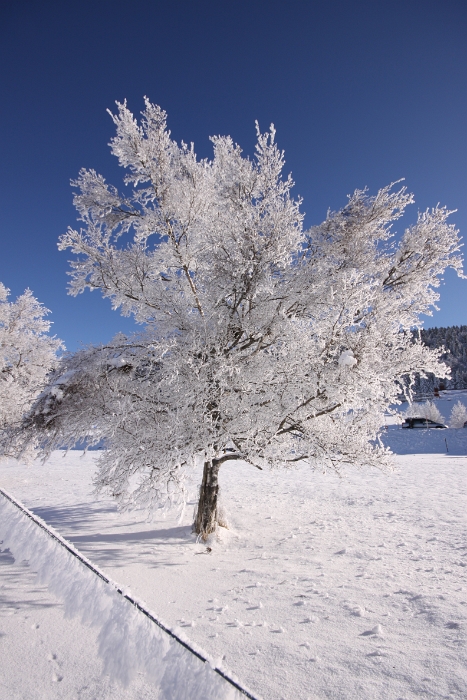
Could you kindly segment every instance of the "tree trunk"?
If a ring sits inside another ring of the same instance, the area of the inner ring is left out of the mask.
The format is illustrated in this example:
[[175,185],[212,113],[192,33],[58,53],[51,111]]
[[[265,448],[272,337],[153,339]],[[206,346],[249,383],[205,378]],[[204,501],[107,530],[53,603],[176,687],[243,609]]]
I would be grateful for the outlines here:
[[195,520],[193,526],[193,531],[200,536],[204,542],[211,533],[215,532],[218,521],[218,497],[219,489],[218,476],[221,463],[219,460],[212,460],[204,462],[203,478],[200,488],[198,508]]
[[193,531],[200,536],[203,541],[206,541],[207,537],[215,531],[217,526],[228,527],[224,517],[220,515],[218,505],[219,486],[218,477],[220,467],[225,461],[242,459],[242,455],[234,450],[226,449],[222,455],[204,463],[203,476],[202,483],[200,489],[197,513],[193,525]]

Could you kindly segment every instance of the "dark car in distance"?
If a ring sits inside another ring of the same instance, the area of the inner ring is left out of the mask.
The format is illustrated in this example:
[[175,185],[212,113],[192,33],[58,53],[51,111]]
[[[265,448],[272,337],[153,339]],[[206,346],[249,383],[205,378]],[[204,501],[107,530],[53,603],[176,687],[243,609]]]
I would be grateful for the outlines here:
[[443,429],[447,428],[447,426],[443,424],[433,421],[423,417],[411,417],[405,419],[402,425],[402,428],[411,429],[417,428],[422,429],[430,428]]

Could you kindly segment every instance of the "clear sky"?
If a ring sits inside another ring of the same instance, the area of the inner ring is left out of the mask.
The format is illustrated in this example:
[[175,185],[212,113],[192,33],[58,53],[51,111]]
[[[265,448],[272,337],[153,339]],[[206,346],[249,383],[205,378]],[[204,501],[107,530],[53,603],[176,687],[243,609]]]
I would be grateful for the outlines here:
[[[66,292],[69,253],[57,251],[57,237],[76,221],[69,182],[82,167],[95,169],[120,188],[122,174],[107,146],[114,129],[106,110],[126,98],[133,112],[141,112],[144,94],[167,111],[172,135],[178,141],[194,142],[199,157],[211,155],[210,134],[229,134],[251,155],[255,141],[254,120],[258,119],[263,130],[274,121],[279,146],[285,150],[287,172],[292,171],[296,184],[294,192],[303,196],[307,226],[322,221],[328,208],[341,208],[352,190],[368,186],[371,192],[402,177],[417,199],[407,223],[421,210],[440,203],[458,211],[451,218],[465,235],[467,228],[467,5],[465,0],[187,0],[77,0],[0,0],[0,167],[1,233],[0,280],[17,296],[27,287],[52,311],[53,329],[71,351],[83,343],[103,343],[119,330],[128,332],[134,327],[94,291],[72,299]],[[467,324],[467,282],[448,274],[441,292],[440,310],[425,325]]]

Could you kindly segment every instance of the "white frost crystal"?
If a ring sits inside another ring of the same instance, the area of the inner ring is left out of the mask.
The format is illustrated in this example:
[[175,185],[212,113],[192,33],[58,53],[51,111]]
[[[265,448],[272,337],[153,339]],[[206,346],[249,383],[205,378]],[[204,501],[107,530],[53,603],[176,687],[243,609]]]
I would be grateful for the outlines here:
[[341,353],[338,362],[338,364],[343,367],[352,367],[356,365],[357,361],[353,354],[352,350],[346,350]]

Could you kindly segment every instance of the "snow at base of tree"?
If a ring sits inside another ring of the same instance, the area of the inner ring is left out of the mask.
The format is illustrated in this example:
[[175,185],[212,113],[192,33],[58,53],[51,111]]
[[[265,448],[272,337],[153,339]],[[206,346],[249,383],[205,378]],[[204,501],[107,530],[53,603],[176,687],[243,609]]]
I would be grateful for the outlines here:
[[[395,453],[395,472],[349,469],[341,475],[310,470],[305,464],[288,470],[258,471],[241,462],[225,463],[219,477],[230,530],[220,529],[207,548],[191,533],[191,507],[180,522],[174,513],[148,522],[142,513],[118,513],[112,499],[97,499],[90,493],[96,454],[55,452],[45,464],[0,463],[0,483],[73,543],[112,578],[127,588],[173,628],[178,626],[215,659],[220,658],[257,695],[270,700],[342,700],[390,700],[416,698],[464,700],[467,696],[467,671],[465,660],[467,617],[465,522],[467,430],[406,430],[392,426],[385,434]],[[79,656],[94,628],[80,629],[76,619],[59,621],[61,608],[31,583],[29,597],[21,582],[28,579],[30,568],[0,562],[3,583],[0,628],[1,673],[6,697],[32,700],[81,698],[85,700],[156,700],[149,682],[142,687],[143,675],[138,674],[126,689],[108,688],[97,664],[87,667],[88,657]],[[467,404],[467,395],[452,392],[436,402],[446,419],[457,398]]]

